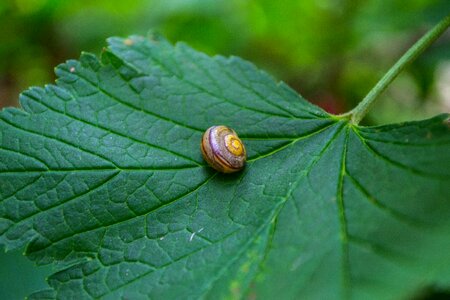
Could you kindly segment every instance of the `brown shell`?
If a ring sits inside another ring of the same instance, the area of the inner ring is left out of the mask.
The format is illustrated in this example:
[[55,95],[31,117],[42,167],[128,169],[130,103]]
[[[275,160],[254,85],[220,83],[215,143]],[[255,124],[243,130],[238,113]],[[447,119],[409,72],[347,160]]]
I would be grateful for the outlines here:
[[230,173],[239,171],[245,166],[246,156],[246,151],[244,145],[237,135],[235,131],[228,127],[221,125],[219,126],[213,126],[207,129],[202,138],[201,145],[201,151],[206,162],[213,168],[218,171],[225,173]]

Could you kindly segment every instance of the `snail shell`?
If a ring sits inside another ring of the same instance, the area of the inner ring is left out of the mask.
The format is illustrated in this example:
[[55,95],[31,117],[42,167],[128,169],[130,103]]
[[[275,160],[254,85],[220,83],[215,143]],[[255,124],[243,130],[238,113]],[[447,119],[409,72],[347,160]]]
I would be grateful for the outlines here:
[[224,126],[212,126],[206,130],[206,131],[203,135],[201,143],[201,150],[204,158],[209,165],[216,170],[225,173],[230,173],[239,171],[244,167],[246,159],[246,151],[244,145],[237,135],[235,131],[228,127]]

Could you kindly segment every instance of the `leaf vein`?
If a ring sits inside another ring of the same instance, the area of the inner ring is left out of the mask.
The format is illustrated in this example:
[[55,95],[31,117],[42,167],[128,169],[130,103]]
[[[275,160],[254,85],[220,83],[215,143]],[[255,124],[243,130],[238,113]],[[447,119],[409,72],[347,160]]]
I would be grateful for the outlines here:
[[376,150],[366,142],[365,138],[360,135],[357,130],[354,129],[353,132],[358,136],[360,141],[365,147],[368,151],[370,153],[375,157],[385,161],[386,162],[399,168],[403,169],[420,176],[425,177],[433,177],[440,180],[449,181],[450,177],[438,174],[426,172],[412,167],[401,163],[381,154],[380,152]]
[[[133,48],[141,53],[146,59],[149,58],[158,66],[162,67],[167,73],[182,82],[184,82],[202,92],[216,99],[224,101],[228,103],[236,106],[243,109],[263,114],[271,116],[276,116],[284,118],[290,118],[285,115],[279,114],[272,112],[268,112],[251,107],[242,105],[230,100],[229,98],[222,97],[202,87],[172,71],[164,64],[153,56],[152,53],[144,51],[137,47]],[[138,69],[141,73],[145,74],[143,71]]]
[[71,147],[81,151],[92,155],[113,165],[117,168],[118,166],[108,159],[102,155],[90,150],[86,149],[64,140],[45,134],[41,132],[34,131],[28,128],[24,128],[12,122],[8,121],[0,115],[0,120],[1,120],[20,131],[23,131],[29,134],[35,135],[49,139]]
[[138,217],[147,216],[150,214],[160,210],[180,200],[197,191],[206,184],[218,174],[214,173],[213,175],[209,177],[191,191],[189,191],[156,207],[155,207],[150,210],[137,215],[133,215],[133,216],[118,220],[108,224],[103,224],[99,226],[88,228],[81,231],[76,232],[70,235],[66,235],[59,238],[55,240],[50,240],[49,244],[37,250],[38,251],[44,251],[51,246],[64,241],[68,239],[78,235],[83,234],[104,228],[118,225],[136,218]]
[[341,162],[341,166],[339,176],[337,202],[336,200],[337,207],[339,214],[340,233],[341,247],[341,263],[342,265],[341,270],[342,289],[343,287],[341,298],[344,299],[349,299],[350,293],[351,276],[350,269],[350,262],[348,240],[349,240],[347,224],[347,219],[345,211],[344,190],[344,177],[346,173],[347,155],[348,138],[349,134],[349,129],[347,126],[345,133],[345,140],[343,145],[343,149]]
[[[190,161],[194,163],[199,166],[201,165],[191,158],[182,154],[176,152],[154,144],[132,137],[111,129],[99,124],[95,124],[84,119],[75,116],[70,114],[66,111],[60,111],[51,107],[35,98],[28,95],[29,98],[37,102],[46,107],[50,110],[56,113],[64,115],[73,120],[78,121],[85,124],[102,130],[114,135],[120,136],[131,141],[153,148],[166,152]],[[76,102],[74,97],[71,95],[73,100]]]

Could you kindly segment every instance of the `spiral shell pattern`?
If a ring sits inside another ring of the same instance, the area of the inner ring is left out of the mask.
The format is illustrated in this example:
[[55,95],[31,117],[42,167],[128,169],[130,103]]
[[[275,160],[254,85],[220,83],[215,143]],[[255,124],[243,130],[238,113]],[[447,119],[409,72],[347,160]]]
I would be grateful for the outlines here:
[[237,135],[235,131],[228,127],[221,125],[219,126],[213,126],[207,129],[202,138],[201,145],[201,150],[204,158],[209,165],[216,170],[223,173],[231,173],[239,171],[244,167],[246,159],[246,151],[244,145]]

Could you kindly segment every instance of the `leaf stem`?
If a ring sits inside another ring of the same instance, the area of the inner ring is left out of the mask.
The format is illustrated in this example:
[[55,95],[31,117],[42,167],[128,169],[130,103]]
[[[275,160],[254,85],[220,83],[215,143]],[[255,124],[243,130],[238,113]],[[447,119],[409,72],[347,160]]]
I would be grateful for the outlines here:
[[351,123],[358,124],[365,116],[376,101],[379,96],[399,74],[404,68],[412,62],[440,36],[443,34],[450,25],[450,13],[441,21],[430,30],[409,49],[389,70],[370,91],[360,103],[351,111],[340,116],[347,117],[351,116]]

